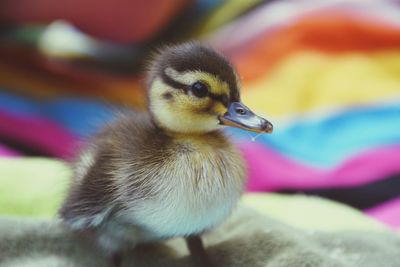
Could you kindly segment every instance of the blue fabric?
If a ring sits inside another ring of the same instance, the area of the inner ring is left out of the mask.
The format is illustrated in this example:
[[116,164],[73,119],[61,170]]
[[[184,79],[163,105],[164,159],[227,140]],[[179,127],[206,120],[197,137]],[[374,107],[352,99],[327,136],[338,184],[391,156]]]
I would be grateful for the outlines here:
[[[322,167],[330,167],[349,157],[366,149],[383,145],[400,144],[400,103],[379,107],[355,108],[347,110],[339,114],[330,116],[323,119],[300,121],[284,128],[275,127],[273,135],[264,134],[256,138],[256,142],[266,145],[286,155],[306,163]],[[250,140],[249,133],[244,131],[235,129],[229,129],[233,136],[237,138]]]
[[31,99],[14,94],[2,92],[0,92],[0,109],[19,115],[39,115],[43,112],[41,112],[41,107],[37,102],[33,102],[32,99]]
[[58,123],[68,129],[69,131],[78,136],[85,137],[94,133],[105,123],[113,118],[113,115],[118,108],[89,99],[86,100],[81,98],[69,98],[65,97],[50,101],[43,102],[35,101],[32,99],[14,94],[4,92],[0,92],[0,109],[17,115],[30,117],[30,116],[46,118]]
[[49,102],[45,109],[50,118],[58,122],[75,134],[82,137],[86,137],[92,135],[102,126],[113,118],[115,113],[118,109],[114,107],[91,100],[86,100],[75,98],[63,98],[50,103]]

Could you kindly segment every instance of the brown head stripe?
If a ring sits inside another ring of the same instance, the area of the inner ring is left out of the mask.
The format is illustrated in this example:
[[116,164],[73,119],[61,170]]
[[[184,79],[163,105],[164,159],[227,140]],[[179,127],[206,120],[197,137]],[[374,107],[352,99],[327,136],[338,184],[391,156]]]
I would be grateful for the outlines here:
[[181,83],[173,80],[171,78],[164,74],[164,70],[168,67],[174,67],[172,68],[179,72],[192,71],[200,71],[209,73],[216,76],[221,80],[226,82],[228,84],[230,92],[230,101],[235,102],[239,101],[240,96],[237,84],[235,72],[228,60],[218,53],[213,50],[196,43],[185,43],[180,45],[169,47],[160,54],[156,71],[158,75],[162,77],[165,82],[175,88],[183,88]]

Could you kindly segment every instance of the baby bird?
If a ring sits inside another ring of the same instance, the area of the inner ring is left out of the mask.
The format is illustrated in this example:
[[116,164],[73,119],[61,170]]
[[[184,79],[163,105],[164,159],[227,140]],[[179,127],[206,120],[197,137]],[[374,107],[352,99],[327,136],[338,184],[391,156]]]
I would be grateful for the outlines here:
[[163,49],[153,61],[148,72],[148,112],[127,114],[122,116],[104,129],[90,142],[77,161],[73,182],[66,199],[60,209],[59,214],[65,225],[73,230],[91,237],[106,252],[110,254],[113,266],[119,266],[122,252],[138,244],[158,241],[175,237],[184,237],[197,266],[210,266],[199,235],[224,221],[238,202],[244,187],[245,175],[244,163],[238,151],[230,142],[221,130],[223,124],[256,132],[272,133],[272,124],[254,113],[241,103],[238,77],[232,66],[224,57],[213,50],[196,43],[185,43]]

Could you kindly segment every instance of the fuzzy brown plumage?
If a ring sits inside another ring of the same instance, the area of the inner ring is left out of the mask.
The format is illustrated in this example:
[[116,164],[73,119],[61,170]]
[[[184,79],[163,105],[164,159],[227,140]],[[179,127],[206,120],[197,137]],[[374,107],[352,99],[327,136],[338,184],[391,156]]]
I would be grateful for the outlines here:
[[[107,127],[90,143],[77,162],[75,176],[67,197],[59,213],[66,226],[92,238],[107,252],[114,254],[134,246],[139,243],[151,242],[177,236],[190,236],[197,235],[221,223],[232,212],[243,190],[245,174],[243,161],[239,153],[219,129],[219,117],[226,113],[229,102],[240,100],[236,74],[227,60],[215,52],[194,43],[168,48],[157,57],[151,68],[149,76],[149,113],[126,114]],[[190,93],[190,84],[184,84],[200,80],[209,86],[208,96],[201,98],[194,96]],[[198,247],[198,243],[191,241],[191,247]]]

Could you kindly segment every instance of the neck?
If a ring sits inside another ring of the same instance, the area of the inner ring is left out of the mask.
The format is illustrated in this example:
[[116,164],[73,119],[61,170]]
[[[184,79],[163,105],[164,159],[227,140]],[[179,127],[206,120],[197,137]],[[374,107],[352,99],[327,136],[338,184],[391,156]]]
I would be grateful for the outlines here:
[[178,132],[167,130],[163,130],[164,133],[169,136],[173,138],[185,139],[185,138],[189,139],[194,138],[209,138],[214,136],[221,135],[221,131],[217,130],[212,131],[208,132]]
[[178,139],[187,138],[199,138],[204,137],[202,138],[210,137],[223,134],[221,130],[206,131],[208,132],[201,131],[197,132],[198,131],[184,131],[186,132],[179,131],[175,131],[171,129],[164,127],[163,126],[158,124],[153,120],[153,122],[156,128],[163,133],[168,136],[172,138],[180,138]]
[[205,144],[206,143],[211,145],[216,148],[218,147],[227,145],[229,142],[221,130],[217,130],[205,132],[180,132],[171,130],[161,126],[152,118],[152,121],[157,131],[180,143],[180,142],[191,143],[201,143]]
[[155,127],[161,132],[171,137],[195,137],[208,136],[217,134],[221,134],[221,130],[219,129],[205,129],[200,127],[197,129],[190,130],[190,128],[180,128],[176,127],[176,128],[169,127],[159,122],[155,116],[150,112],[149,114],[151,115],[151,120]]

